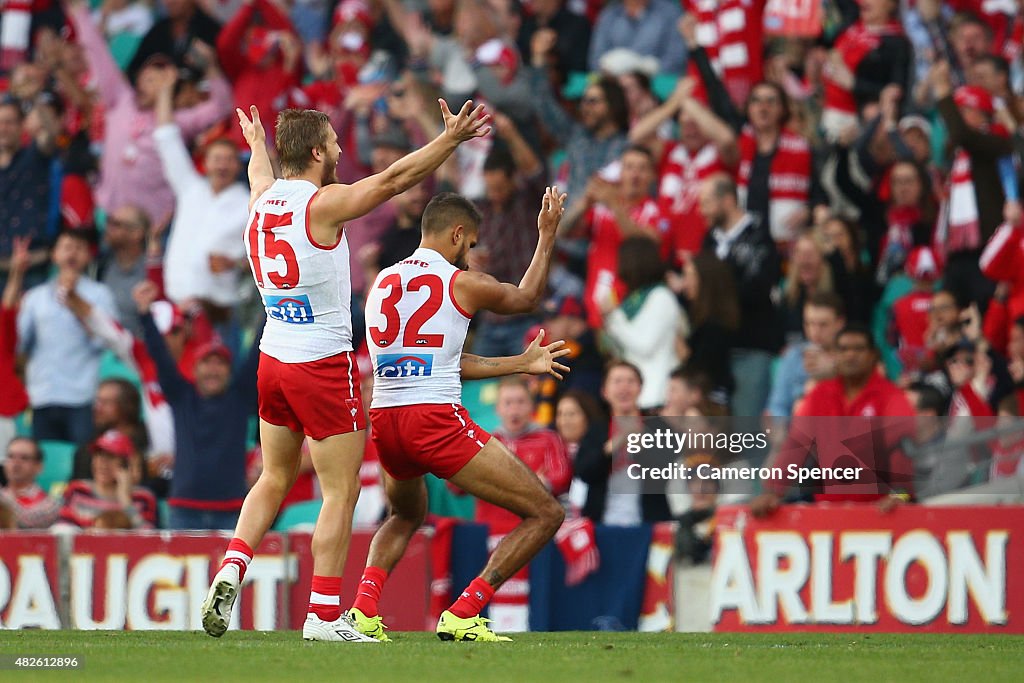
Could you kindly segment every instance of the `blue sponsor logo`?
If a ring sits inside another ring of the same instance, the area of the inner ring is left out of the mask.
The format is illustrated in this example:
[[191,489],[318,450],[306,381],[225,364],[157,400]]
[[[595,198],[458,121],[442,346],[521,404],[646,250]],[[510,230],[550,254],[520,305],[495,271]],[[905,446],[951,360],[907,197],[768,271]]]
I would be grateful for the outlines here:
[[265,296],[265,303],[268,318],[290,324],[311,324],[315,321],[308,295],[300,295],[298,296]]
[[424,377],[431,375],[433,358],[432,354],[421,354],[417,355],[405,354],[378,354],[375,374],[379,377],[389,378]]

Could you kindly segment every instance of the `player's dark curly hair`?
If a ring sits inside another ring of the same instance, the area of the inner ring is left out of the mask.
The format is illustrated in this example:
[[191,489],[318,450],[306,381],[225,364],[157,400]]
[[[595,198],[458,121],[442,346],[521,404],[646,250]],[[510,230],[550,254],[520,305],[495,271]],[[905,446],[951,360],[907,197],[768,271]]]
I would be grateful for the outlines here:
[[434,234],[442,232],[460,223],[466,226],[476,228],[482,220],[481,214],[472,201],[456,193],[450,192],[442,192],[433,197],[424,209],[421,221],[421,229],[423,234]]

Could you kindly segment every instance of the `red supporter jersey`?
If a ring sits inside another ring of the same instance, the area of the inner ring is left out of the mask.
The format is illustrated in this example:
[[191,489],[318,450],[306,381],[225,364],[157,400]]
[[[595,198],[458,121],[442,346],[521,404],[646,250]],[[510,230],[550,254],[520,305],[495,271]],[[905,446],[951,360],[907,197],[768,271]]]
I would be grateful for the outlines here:
[[[567,491],[572,478],[572,469],[564,443],[556,432],[546,428],[532,427],[523,433],[514,437],[496,431],[493,436],[498,439],[515,455],[548,484],[553,495],[557,496]],[[481,500],[476,505],[476,521],[490,525],[492,535],[507,533],[521,521],[517,515]]]
[[836,378],[820,382],[806,397],[798,412],[799,416],[854,417],[901,416],[914,416],[915,412],[903,391],[893,383],[876,372],[861,391],[851,400],[846,400],[844,387],[841,380]]
[[[696,34],[698,43],[703,47],[734,103],[741,104],[745,101],[753,85],[763,79],[763,17],[766,0],[684,0],[684,8],[696,17],[698,22]],[[690,74],[703,86],[695,62],[690,60]]]
[[25,388],[17,374],[15,364],[17,340],[17,330],[16,326],[17,308],[8,308],[0,307],[0,386],[4,388],[0,393],[0,417],[14,417],[28,407],[28,398]]
[[[613,213],[605,205],[597,204],[586,215],[585,222],[588,226],[591,243],[588,255],[585,301],[588,323],[595,328],[602,327],[601,302],[611,291],[616,302],[620,302],[626,294],[625,285],[618,279],[618,252],[624,238]],[[629,211],[630,218],[638,224],[657,230],[660,236],[660,245],[664,243],[668,229],[668,222],[656,201],[649,198],[633,206]]]
[[680,143],[672,143],[665,147],[660,164],[658,197],[659,205],[669,224],[669,231],[664,246],[670,261],[676,262],[679,251],[695,253],[700,250],[707,228],[705,220],[699,211],[699,195],[702,182],[715,173],[728,171],[719,156],[716,146],[708,142],[693,154]]
[[900,348],[906,347],[916,349],[924,349],[926,332],[928,327],[932,296],[931,292],[912,292],[896,300],[893,306],[893,315]]

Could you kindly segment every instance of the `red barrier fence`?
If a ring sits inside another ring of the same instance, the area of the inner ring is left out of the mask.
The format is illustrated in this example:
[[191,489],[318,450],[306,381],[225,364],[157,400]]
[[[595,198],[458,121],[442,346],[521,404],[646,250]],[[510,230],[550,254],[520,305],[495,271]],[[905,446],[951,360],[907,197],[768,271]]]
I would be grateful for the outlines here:
[[[212,532],[110,532],[80,534],[67,538],[44,534],[6,533],[0,539],[0,628],[53,628],[155,630],[193,630],[201,628],[199,608],[227,546],[228,536]],[[309,533],[267,534],[247,572],[244,586],[233,614],[232,628],[264,630],[300,628],[305,617],[313,568]],[[407,553],[390,578],[380,609],[395,630],[422,629],[427,620],[428,594],[431,572],[429,557],[430,535],[423,531],[415,536]],[[354,532],[343,588],[343,600],[352,600],[372,534],[366,531]]]
[[717,515],[716,551],[711,586],[711,617],[717,631],[831,631],[870,632],[1024,633],[1024,508],[1011,506],[946,508],[905,506],[885,515],[871,505],[786,506],[766,520],[755,520],[744,507],[723,508]]

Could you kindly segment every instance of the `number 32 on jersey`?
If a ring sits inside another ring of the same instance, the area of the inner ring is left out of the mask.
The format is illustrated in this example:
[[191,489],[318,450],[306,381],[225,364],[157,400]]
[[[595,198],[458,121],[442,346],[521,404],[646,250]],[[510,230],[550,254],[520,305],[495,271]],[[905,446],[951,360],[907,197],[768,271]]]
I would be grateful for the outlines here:
[[402,346],[409,348],[439,348],[443,346],[444,334],[430,334],[421,332],[422,327],[441,309],[444,293],[444,282],[438,275],[429,273],[418,275],[409,280],[407,288],[403,288],[400,274],[392,273],[379,282],[378,289],[390,291],[380,302],[380,313],[385,317],[385,327],[375,326],[369,328],[369,333],[374,344],[383,348],[391,347],[398,337],[401,327],[401,317],[398,307],[406,292],[417,292],[426,289],[428,294],[422,304],[411,314],[406,325],[402,339]]

